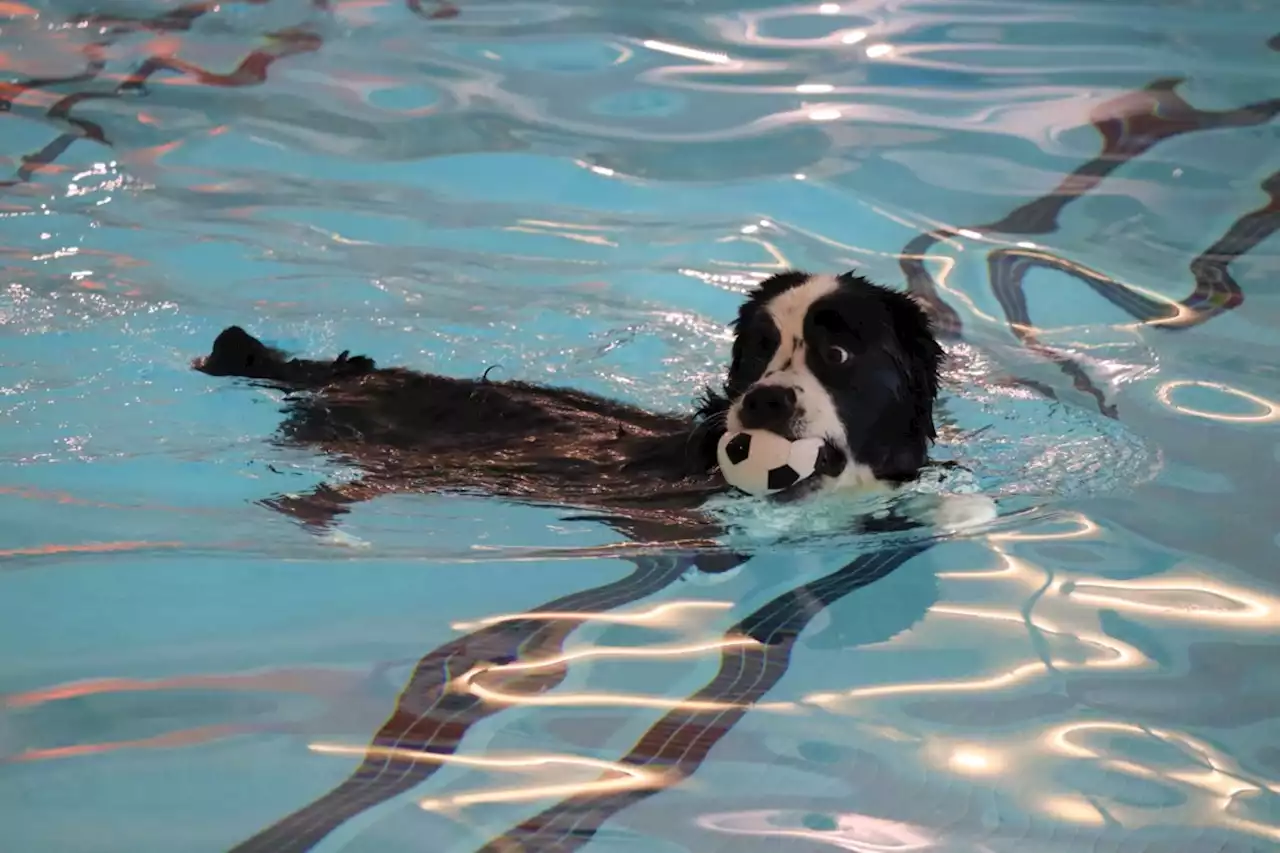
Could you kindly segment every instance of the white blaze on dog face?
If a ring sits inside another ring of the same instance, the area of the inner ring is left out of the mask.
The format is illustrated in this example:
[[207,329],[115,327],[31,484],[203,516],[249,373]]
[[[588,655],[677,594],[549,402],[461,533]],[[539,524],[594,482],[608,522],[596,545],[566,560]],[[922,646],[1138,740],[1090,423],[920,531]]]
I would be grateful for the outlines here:
[[831,441],[844,451],[848,452],[848,440],[833,398],[808,366],[805,335],[805,321],[810,309],[816,301],[835,292],[840,285],[833,276],[811,276],[803,283],[781,292],[763,304],[763,310],[769,317],[776,332],[776,346],[759,379],[746,389],[741,397],[734,400],[728,415],[727,425],[732,432],[742,430],[742,405],[746,393],[758,386],[775,386],[795,391],[795,413],[789,425],[790,438],[823,438]]

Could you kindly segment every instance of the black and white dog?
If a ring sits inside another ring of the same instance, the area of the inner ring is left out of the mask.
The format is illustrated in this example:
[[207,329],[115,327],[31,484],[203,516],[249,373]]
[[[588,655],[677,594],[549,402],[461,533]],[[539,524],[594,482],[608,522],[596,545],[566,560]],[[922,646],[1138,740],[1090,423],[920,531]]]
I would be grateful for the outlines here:
[[898,484],[914,480],[928,461],[928,448],[936,436],[933,413],[943,352],[921,307],[909,296],[876,285],[857,275],[817,276],[795,271],[772,276],[746,297],[734,325],[732,359],[723,388],[705,390],[695,412],[687,415],[653,413],[583,392],[524,383],[452,378],[400,368],[378,368],[370,358],[343,353],[331,361],[291,359],[235,326],[224,330],[195,367],[208,375],[246,377],[286,391],[282,441],[313,447],[362,471],[362,479],[265,502],[309,525],[324,527],[351,504],[383,494],[408,491],[472,492],[589,511],[635,540],[703,543],[719,529],[699,508],[708,497],[727,488],[718,471],[715,446],[725,430],[766,429],[792,439],[817,437],[826,441],[817,473],[794,488],[804,492]]

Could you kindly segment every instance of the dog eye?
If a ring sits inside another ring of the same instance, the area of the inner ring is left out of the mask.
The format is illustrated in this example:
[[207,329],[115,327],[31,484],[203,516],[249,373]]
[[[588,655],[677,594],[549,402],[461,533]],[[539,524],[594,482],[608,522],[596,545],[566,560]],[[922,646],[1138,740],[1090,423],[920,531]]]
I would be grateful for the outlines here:
[[830,364],[839,366],[847,363],[851,357],[850,353],[842,347],[831,345],[824,350],[824,354],[825,358]]

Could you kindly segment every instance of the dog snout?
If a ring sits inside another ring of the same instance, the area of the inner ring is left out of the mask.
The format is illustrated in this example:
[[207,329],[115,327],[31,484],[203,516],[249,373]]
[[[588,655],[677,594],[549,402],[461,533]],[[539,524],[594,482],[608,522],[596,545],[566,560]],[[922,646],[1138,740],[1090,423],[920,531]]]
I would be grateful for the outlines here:
[[744,429],[757,429],[768,430],[784,436],[789,434],[791,424],[796,414],[797,396],[795,389],[778,385],[761,385],[750,390],[742,399],[739,418]]

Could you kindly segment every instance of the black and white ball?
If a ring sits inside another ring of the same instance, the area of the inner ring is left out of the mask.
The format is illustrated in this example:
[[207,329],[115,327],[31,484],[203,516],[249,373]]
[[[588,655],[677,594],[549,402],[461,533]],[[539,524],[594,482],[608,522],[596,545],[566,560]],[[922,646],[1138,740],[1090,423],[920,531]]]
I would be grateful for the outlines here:
[[752,495],[766,495],[788,488],[813,474],[824,443],[822,439],[802,439],[794,442],[770,432],[750,430],[736,433],[730,432],[721,437],[717,447],[717,455],[722,474],[728,484]]

